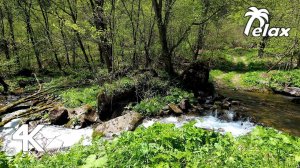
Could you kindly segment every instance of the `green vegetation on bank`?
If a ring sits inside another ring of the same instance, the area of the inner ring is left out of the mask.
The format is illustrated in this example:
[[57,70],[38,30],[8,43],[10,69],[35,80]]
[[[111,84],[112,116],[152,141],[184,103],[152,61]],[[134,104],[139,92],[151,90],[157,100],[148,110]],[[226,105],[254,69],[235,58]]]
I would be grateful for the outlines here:
[[300,87],[300,70],[295,69],[297,70],[285,71],[273,70],[269,72],[263,71],[257,71],[242,73],[233,71],[231,72],[226,72],[218,70],[214,70],[211,72],[211,76],[212,80],[216,82],[219,86],[224,87],[236,88],[239,89],[248,90],[271,89],[282,90],[285,86]]
[[18,154],[14,159],[7,160],[3,155],[0,155],[0,162],[1,166],[9,165],[9,167],[27,168],[34,167],[46,168],[65,167],[82,167],[86,168],[97,167],[225,167],[298,167],[300,163],[300,139],[277,131],[269,128],[258,127],[251,133],[242,137],[234,138],[229,134],[223,135],[218,133],[197,128],[193,126],[195,122],[190,122],[182,128],[176,128],[171,124],[156,124],[146,129],[142,127],[133,132],[125,132],[119,137],[111,141],[105,141],[101,139],[94,139],[93,144],[85,147],[78,145],[71,148],[71,150],[52,155],[46,155],[39,159],[34,158],[34,156]]
[[181,89],[177,88],[171,88],[167,93],[167,94],[168,95],[164,96],[159,95],[151,98],[147,98],[143,100],[139,103],[133,107],[134,110],[146,116],[151,116],[159,114],[160,110],[170,103],[174,103],[176,104],[180,103],[180,101],[184,99],[188,100],[192,103],[194,103],[197,101],[196,100],[193,93],[190,93]]
[[[286,69],[286,65],[281,63],[276,64],[276,57],[271,55],[261,58],[257,57],[257,50],[251,49],[241,49],[237,48],[235,49],[231,49],[218,51],[217,54],[218,56],[213,57],[212,62],[211,80],[215,82],[218,86],[222,87],[226,87],[245,90],[271,90],[269,89],[282,90],[286,86],[296,87],[300,87],[300,69]],[[211,52],[207,52],[204,57],[205,59],[209,59]]]
[[135,83],[134,80],[126,77],[118,80],[114,81],[111,83],[104,83],[102,86],[96,85],[89,86],[81,88],[79,87],[72,88],[64,91],[60,94],[62,98],[63,103],[68,107],[78,107],[87,104],[93,106],[91,107],[96,107],[97,105],[97,95],[101,92],[105,92],[109,94],[112,94],[118,90],[121,90],[126,88],[130,86],[134,86]]

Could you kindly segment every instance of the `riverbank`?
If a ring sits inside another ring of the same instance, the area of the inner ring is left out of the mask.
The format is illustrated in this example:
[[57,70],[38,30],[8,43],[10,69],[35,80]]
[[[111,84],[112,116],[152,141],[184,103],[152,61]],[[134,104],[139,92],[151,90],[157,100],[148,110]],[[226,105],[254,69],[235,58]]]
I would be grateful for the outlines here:
[[[236,49],[221,50],[214,53],[208,52],[204,55],[204,59],[210,60],[213,68],[210,74],[210,80],[214,83],[216,87],[224,89],[231,89],[245,91],[255,92],[272,93],[276,93],[294,96],[300,96],[300,69],[292,69],[293,65],[290,64],[289,61],[284,58],[280,59],[273,55],[268,53],[268,50],[266,50],[266,54],[261,58],[257,56],[257,49],[246,49],[234,48]],[[296,94],[293,92],[297,92]]]
[[190,122],[181,128],[176,128],[171,124],[155,124],[147,128],[142,127],[132,132],[127,132],[123,134],[118,138],[110,142],[95,138],[91,146],[85,146],[79,145],[75,146],[68,151],[53,155],[46,155],[38,159],[31,155],[17,155],[15,159],[9,161],[4,157],[0,155],[0,160],[3,166],[34,167],[125,167],[129,166],[140,167],[197,167],[201,166],[218,167],[222,166],[235,167],[243,166],[244,167],[251,167],[254,165],[260,167],[295,167],[299,166],[300,158],[300,148],[299,139],[269,128],[257,127],[254,131],[247,135],[238,138],[234,138],[228,134],[224,135],[194,127],[194,122]]

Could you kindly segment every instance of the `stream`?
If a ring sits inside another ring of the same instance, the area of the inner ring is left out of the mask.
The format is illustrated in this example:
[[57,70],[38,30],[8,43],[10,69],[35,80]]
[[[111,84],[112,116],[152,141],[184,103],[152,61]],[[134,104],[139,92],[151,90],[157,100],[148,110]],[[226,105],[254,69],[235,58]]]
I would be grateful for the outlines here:
[[234,110],[240,112],[245,113],[249,116],[253,116],[257,122],[261,123],[266,126],[269,126],[296,136],[300,136],[300,105],[292,102],[293,97],[286,96],[275,94],[260,93],[239,91],[235,91],[226,89],[228,90],[219,90],[217,91],[226,97],[229,97],[235,100],[239,100],[242,104],[242,108]]
[[[241,105],[237,108],[226,111],[227,118],[233,118],[236,112],[246,113],[249,116],[253,116],[257,122],[297,136],[300,136],[300,105],[292,102],[290,97],[280,95],[244,92],[240,92],[229,90],[218,90],[218,92],[225,96],[241,102]],[[192,114],[188,114],[180,116],[170,116],[144,119],[140,126],[148,127],[157,122],[164,123],[169,123],[173,124],[177,127],[181,127],[186,123],[190,121],[195,121],[195,127],[216,131],[223,134],[230,132],[235,137],[247,134],[255,127],[255,124],[246,119],[242,121],[222,120],[217,117],[216,112],[208,111],[202,116]],[[91,143],[93,128],[89,127],[82,129],[70,129],[57,126],[45,125],[35,137],[36,141],[47,151],[58,151],[72,146],[77,143],[83,138],[83,145],[88,145]],[[5,151],[9,155],[14,155],[22,150],[22,141],[12,140],[12,135],[20,125],[20,119],[15,119],[0,129],[0,136],[3,140],[3,144],[2,151]]]

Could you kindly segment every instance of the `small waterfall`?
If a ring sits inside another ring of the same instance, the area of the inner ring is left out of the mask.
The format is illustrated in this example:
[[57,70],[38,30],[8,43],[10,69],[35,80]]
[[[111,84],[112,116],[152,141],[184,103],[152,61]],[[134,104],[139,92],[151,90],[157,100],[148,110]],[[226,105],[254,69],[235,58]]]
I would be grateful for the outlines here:
[[235,112],[229,110],[228,112],[222,113],[229,119],[225,120],[222,120],[219,118],[221,114],[216,111],[212,112],[208,112],[208,115],[204,116],[189,115],[185,115],[177,117],[173,116],[157,118],[148,119],[144,120],[142,124],[141,125],[147,128],[151,126],[157,122],[162,123],[174,124],[176,128],[177,127],[181,127],[185,124],[193,120],[197,121],[196,122],[195,127],[211,130],[223,133],[230,132],[233,136],[237,137],[243,135],[244,135],[252,131],[252,130],[255,126],[255,124],[249,121],[233,121],[233,120],[235,116]]

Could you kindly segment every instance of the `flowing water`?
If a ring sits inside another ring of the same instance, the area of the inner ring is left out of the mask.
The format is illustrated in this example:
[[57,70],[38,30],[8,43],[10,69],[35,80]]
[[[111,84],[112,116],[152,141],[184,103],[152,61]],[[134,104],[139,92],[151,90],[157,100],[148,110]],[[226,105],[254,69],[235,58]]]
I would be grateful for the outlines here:
[[300,136],[300,104],[293,103],[292,100],[294,98],[290,97],[281,95],[262,93],[257,93],[237,91],[227,90],[219,90],[218,92],[225,96],[225,97],[229,97],[235,100],[239,100],[242,104],[241,108],[234,110],[245,113],[249,116],[253,116],[259,123],[262,123],[267,126],[273,127],[284,132],[286,132],[296,136]]
[[[240,92],[229,90],[219,90],[218,92],[227,97],[240,101],[242,105],[234,109],[236,111],[245,113],[249,116],[253,116],[257,121],[266,125],[266,126],[270,126],[282,131],[290,133],[297,136],[300,136],[300,105],[291,102],[291,98],[289,97],[279,95],[255,93],[244,92]],[[232,110],[227,110],[226,115],[229,120],[225,121],[218,118],[215,112],[207,112],[205,116],[193,115],[172,116],[146,119],[142,122],[141,126],[148,127],[157,122],[175,124],[176,127],[181,127],[186,123],[193,120],[196,121],[195,125],[196,127],[219,132],[224,133],[230,132],[235,137],[247,134],[255,127],[255,124],[247,120],[241,121],[234,121],[232,120],[235,114]],[[72,146],[77,143],[83,138],[84,145],[90,145],[93,131],[93,128],[77,129],[69,129],[55,126],[47,125],[35,137],[40,144],[48,151],[53,151]],[[19,126],[20,120],[16,119],[6,125],[2,128],[0,128],[0,136],[4,141],[2,150],[6,152],[9,155],[13,155],[21,151],[22,143],[21,141],[12,140],[12,135]]]
[[157,122],[164,123],[173,124],[177,127],[181,127],[186,123],[193,120],[196,120],[195,127],[206,129],[209,130],[213,130],[218,132],[225,133],[230,132],[233,136],[237,137],[238,136],[244,135],[252,131],[252,130],[255,126],[255,124],[250,122],[251,121],[226,121],[218,119],[216,116],[212,115],[205,116],[187,115],[177,117],[173,116],[159,118],[155,118],[147,119],[143,121],[142,126],[146,127],[146,128],[152,125]]
[[[62,149],[68,148],[74,145],[82,140],[82,145],[90,145],[91,143],[93,130],[92,128],[78,129],[70,129],[56,126],[46,125],[34,136],[34,139],[47,152],[51,151],[52,152],[59,151]],[[3,128],[0,128],[0,135],[3,139],[3,146],[1,150],[6,152],[6,154],[11,156],[16,154],[22,151],[22,140],[13,140],[12,137],[13,133],[19,128],[20,124],[20,119],[13,119],[10,123],[6,124]],[[30,145],[28,149],[33,149]]]

